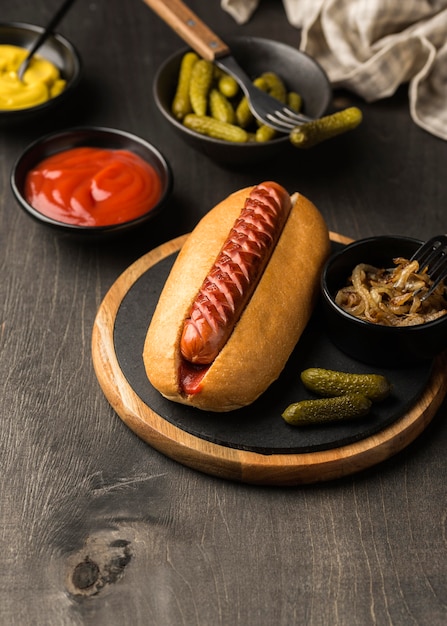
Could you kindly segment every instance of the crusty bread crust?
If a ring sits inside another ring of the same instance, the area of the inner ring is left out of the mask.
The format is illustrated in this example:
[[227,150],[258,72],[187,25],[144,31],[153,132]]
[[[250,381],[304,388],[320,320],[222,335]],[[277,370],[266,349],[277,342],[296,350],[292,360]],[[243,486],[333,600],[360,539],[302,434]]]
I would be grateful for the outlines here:
[[178,373],[180,362],[179,344],[183,325],[194,299],[252,188],[248,187],[232,194],[204,216],[188,238],[176,260],[162,292],[147,333],[143,354],[144,365],[150,382],[166,398],[205,410],[221,412],[237,409],[254,402],[280,374],[311,316],[319,289],[319,276],[330,249],[329,233],[323,217],[312,203],[297,192],[292,198],[293,207],[273,254],[250,301],[227,342],[203,378],[201,392],[185,397],[179,393]]

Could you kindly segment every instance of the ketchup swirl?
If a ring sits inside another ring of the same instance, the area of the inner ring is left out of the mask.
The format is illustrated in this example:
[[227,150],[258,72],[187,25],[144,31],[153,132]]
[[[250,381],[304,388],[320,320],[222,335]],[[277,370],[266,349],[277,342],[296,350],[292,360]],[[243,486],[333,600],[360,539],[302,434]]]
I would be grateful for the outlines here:
[[137,155],[127,150],[112,150],[89,147],[79,147],[50,156],[28,173],[25,183],[25,196],[29,204],[46,216],[65,223],[86,226],[98,226],[118,224],[138,218],[154,207],[160,198],[162,187],[160,177],[152,166]]

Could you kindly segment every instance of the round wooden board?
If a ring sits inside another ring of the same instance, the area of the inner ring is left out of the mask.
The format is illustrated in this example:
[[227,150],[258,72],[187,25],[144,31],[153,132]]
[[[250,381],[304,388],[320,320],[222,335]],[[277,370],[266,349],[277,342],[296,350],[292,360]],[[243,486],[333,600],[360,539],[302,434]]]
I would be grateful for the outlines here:
[[[373,466],[396,454],[417,438],[430,422],[447,393],[447,379],[445,375],[447,360],[446,352],[436,358],[426,387],[410,409],[392,424],[380,431],[356,442],[326,450],[293,454],[262,454],[217,444],[188,433],[161,417],[140,398],[129,383],[119,364],[114,344],[114,326],[119,307],[130,288],[150,268],[168,256],[178,251],[186,239],[185,235],[168,242],[149,252],[134,263],[120,276],[107,293],[99,309],[94,324],[92,338],[92,355],[96,376],[106,397],[123,422],[140,438],[165,455],[187,466],[210,475],[251,484],[286,486],[312,483],[334,479],[349,475]],[[331,240],[349,244],[349,239],[331,232]]]

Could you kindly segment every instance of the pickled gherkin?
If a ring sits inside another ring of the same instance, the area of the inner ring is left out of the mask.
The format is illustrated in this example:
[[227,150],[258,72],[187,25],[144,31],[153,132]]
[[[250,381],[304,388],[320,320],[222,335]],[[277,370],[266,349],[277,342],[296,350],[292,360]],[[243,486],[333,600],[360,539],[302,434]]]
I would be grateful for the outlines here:
[[207,136],[226,141],[243,143],[247,142],[249,137],[247,132],[238,126],[217,120],[209,116],[200,116],[193,114],[189,114],[184,118],[183,122],[186,127],[196,131]]
[[[243,128],[247,128],[256,121],[256,119],[252,112],[247,97],[243,96],[240,101],[236,108],[235,114],[237,124]],[[267,85],[265,81],[262,77],[257,77],[253,82],[254,86],[263,91],[267,91]]]
[[291,108],[296,112],[300,112],[302,108],[302,97],[297,93],[292,91],[287,93],[287,105]]
[[267,125],[261,124],[256,131],[255,138],[257,142],[264,142],[269,141],[277,135],[277,131],[273,128]]
[[388,397],[391,391],[391,385],[385,376],[377,374],[359,374],[349,373],[319,368],[309,368],[301,372],[301,380],[306,388],[316,394],[325,397],[330,397],[343,395],[353,393],[361,393],[374,402],[381,401]]
[[193,67],[199,59],[198,55],[194,52],[188,52],[183,56],[180,67],[178,82],[171,108],[174,115],[178,120],[182,120],[185,115],[192,112],[192,108],[189,93],[192,69]]
[[283,419],[290,425],[301,426],[345,421],[363,417],[369,413],[372,403],[372,401],[360,393],[352,393],[336,397],[305,400],[289,405],[282,414]]
[[208,108],[208,96],[212,85],[213,77],[213,64],[205,59],[199,59],[192,69],[189,91],[189,95],[193,112],[198,115],[205,115]]
[[270,95],[275,98],[282,103],[285,103],[287,98],[287,90],[281,78],[276,74],[272,72],[264,72],[260,77],[263,81],[265,86],[264,89]]
[[235,79],[231,76],[227,74],[223,73],[223,75],[219,77],[218,82],[218,88],[221,93],[228,98],[233,98],[238,95],[239,91],[239,86]]
[[351,130],[357,127],[362,122],[362,112],[356,107],[350,107],[343,110],[298,126],[291,131],[290,136],[290,141],[294,147],[305,149],[312,147],[324,141]]
[[210,92],[209,97],[209,108],[212,117],[220,121],[233,124],[235,120],[235,112],[229,100],[217,89],[212,88]]
[[247,97],[243,96],[240,101],[236,108],[235,113],[236,121],[238,125],[242,128],[246,128],[252,124],[255,119],[251,111]]

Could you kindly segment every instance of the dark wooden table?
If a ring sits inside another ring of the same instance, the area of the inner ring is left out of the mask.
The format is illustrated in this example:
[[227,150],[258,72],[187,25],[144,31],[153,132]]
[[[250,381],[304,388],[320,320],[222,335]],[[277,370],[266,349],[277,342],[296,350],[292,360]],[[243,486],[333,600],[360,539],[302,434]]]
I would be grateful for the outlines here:
[[[335,93],[335,103],[361,105],[365,121],[357,131],[285,162],[277,161],[235,171],[216,164],[185,146],[167,127],[152,99],[152,82],[159,63],[183,43],[139,0],[78,1],[58,29],[76,45],[84,60],[83,80],[74,103],[37,124],[0,129],[1,357],[2,403],[0,437],[1,488],[1,570],[0,621],[2,625],[141,624],[200,626],[229,625],[439,625],[447,623],[446,479],[447,413],[445,402],[425,432],[401,453],[365,472],[333,482],[292,488],[256,487],[215,478],[187,468],[150,448],[122,423],[103,395],[93,371],[90,342],[95,315],[108,289],[129,265],[153,247],[188,231],[211,206],[234,189],[269,178],[310,197],[323,213],[331,229],[353,238],[393,232],[423,238],[447,230],[447,144],[418,128],[410,119],[405,86],[389,100],[367,105],[346,94]],[[47,132],[81,123],[118,127],[153,141],[168,157],[175,175],[175,188],[166,211],[140,233],[118,242],[84,245],[41,227],[17,208],[9,187],[9,174],[15,158],[28,143]],[[251,22],[239,28],[215,1],[188,3],[223,37],[236,32],[272,37],[297,46],[300,33],[288,24],[280,2],[264,0]],[[2,1],[1,19],[45,24],[57,1],[9,3]]]

